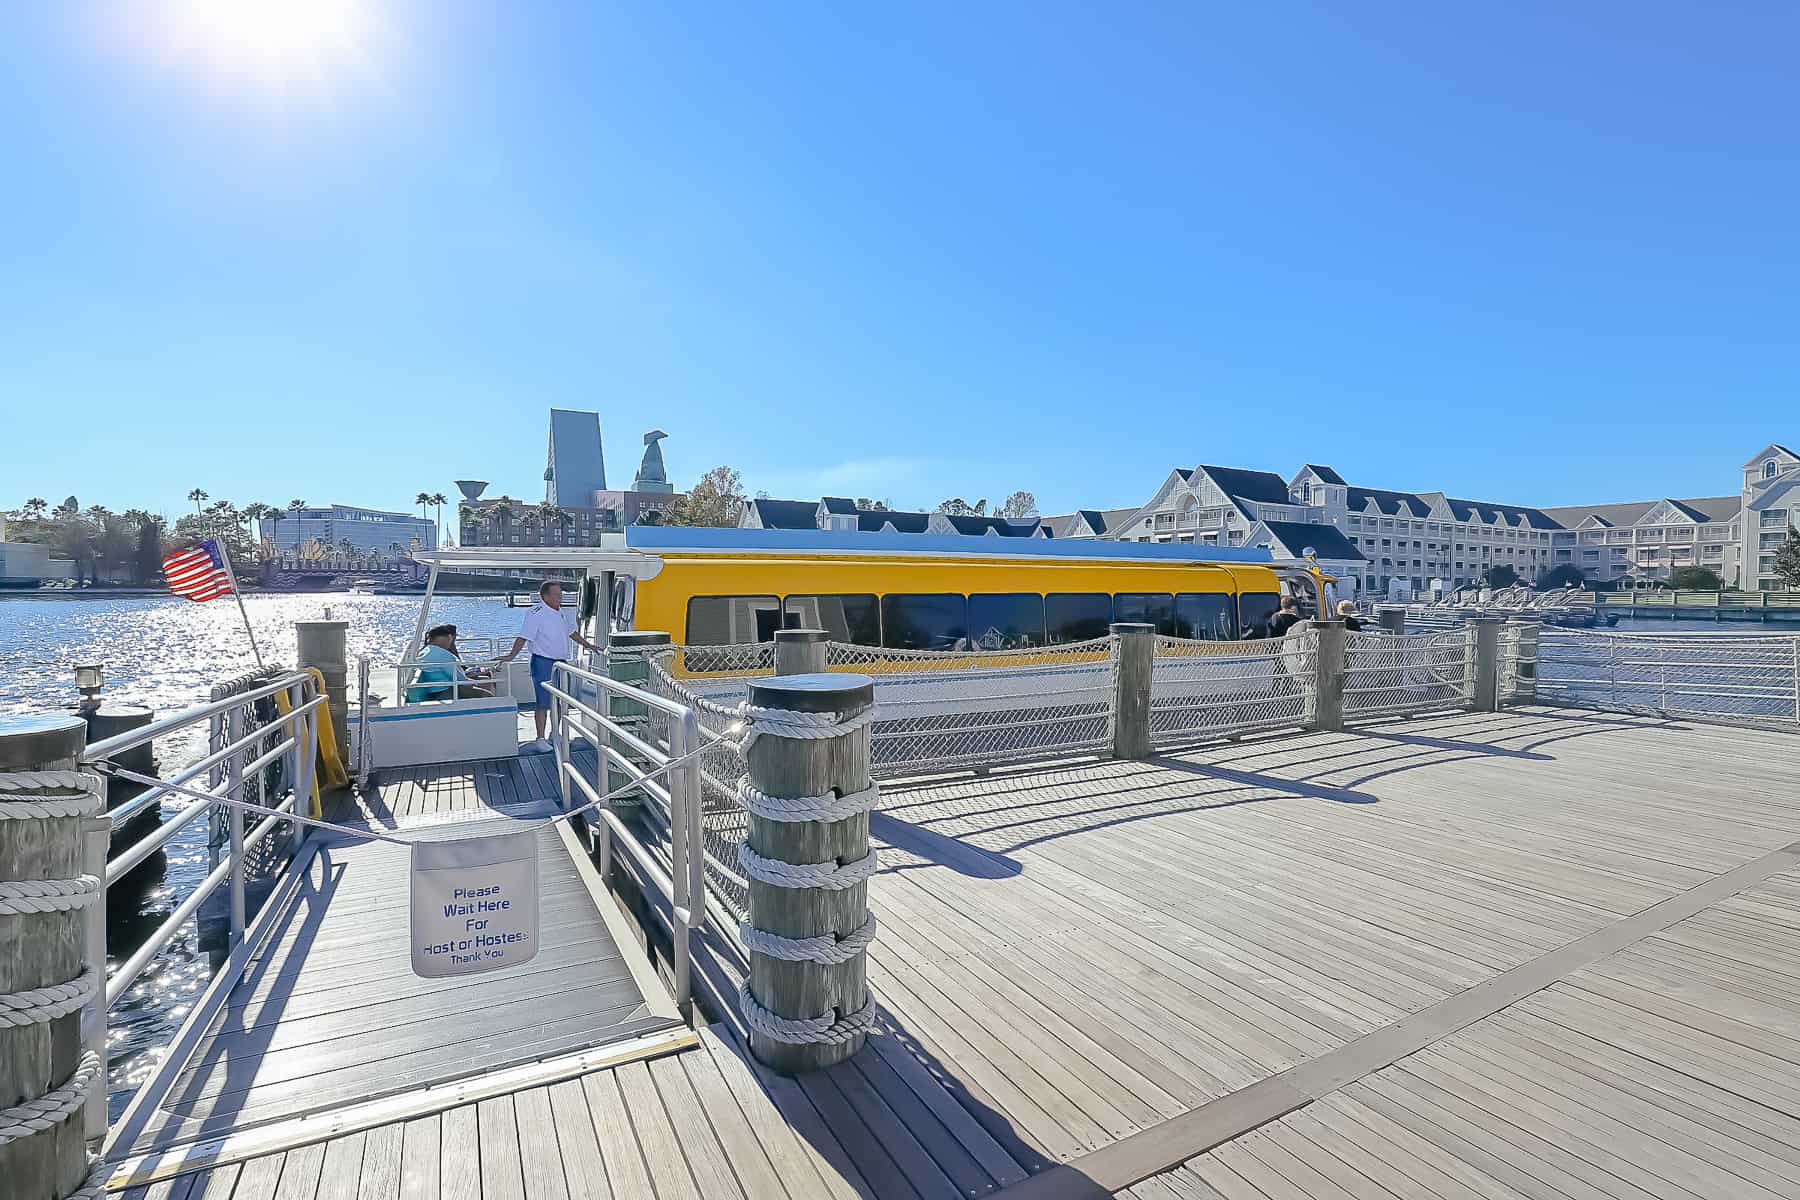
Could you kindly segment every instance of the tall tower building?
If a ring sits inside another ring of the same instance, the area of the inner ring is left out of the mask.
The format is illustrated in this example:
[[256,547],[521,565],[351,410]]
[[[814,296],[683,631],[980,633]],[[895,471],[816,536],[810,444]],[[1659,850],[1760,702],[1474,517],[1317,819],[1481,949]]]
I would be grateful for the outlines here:
[[544,476],[547,501],[564,508],[594,508],[594,492],[606,490],[605,473],[599,417],[595,412],[551,409],[550,418],[547,464]]

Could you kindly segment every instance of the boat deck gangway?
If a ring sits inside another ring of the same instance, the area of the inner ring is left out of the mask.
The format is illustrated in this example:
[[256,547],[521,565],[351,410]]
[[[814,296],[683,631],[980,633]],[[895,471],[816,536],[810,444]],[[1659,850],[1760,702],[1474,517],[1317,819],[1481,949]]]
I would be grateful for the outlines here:
[[[325,814],[339,830],[314,833],[246,936],[244,969],[235,978],[221,977],[197,1005],[152,1084],[141,1091],[113,1131],[111,1157],[143,1178],[317,1139],[323,1132],[442,1110],[473,1094],[581,1074],[598,1066],[692,1047],[696,1040],[567,823],[547,824],[557,799],[538,758],[515,758],[409,769],[375,776],[366,792]],[[528,964],[502,972],[432,980],[413,975],[408,954],[408,848],[348,831],[401,833],[411,842],[510,832],[536,830],[541,910],[538,953]]]

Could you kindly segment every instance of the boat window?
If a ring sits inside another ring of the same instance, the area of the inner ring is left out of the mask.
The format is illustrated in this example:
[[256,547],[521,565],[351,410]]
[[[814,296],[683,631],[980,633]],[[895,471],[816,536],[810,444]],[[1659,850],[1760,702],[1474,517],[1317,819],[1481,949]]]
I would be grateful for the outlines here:
[[1246,636],[1266,636],[1269,621],[1279,607],[1279,594],[1271,592],[1244,592],[1238,597],[1240,632]]
[[688,606],[686,645],[713,645],[769,642],[780,625],[780,600],[774,596],[719,596],[690,598]]
[[1185,593],[1177,596],[1175,607],[1176,636],[1210,640],[1232,640],[1238,637],[1236,606],[1231,595],[1224,593]]
[[1161,593],[1121,593],[1114,596],[1115,621],[1147,623],[1154,625],[1158,634],[1172,635],[1176,632],[1173,595]]
[[1045,596],[1044,604],[1047,644],[1056,644],[1086,640],[1106,636],[1112,617],[1112,597],[1104,593],[1052,593]]
[[890,594],[882,597],[883,645],[895,648],[938,650],[967,649],[966,600],[960,594]]
[[877,597],[872,594],[842,594],[838,595],[791,595],[785,598],[785,627],[827,630],[833,642],[880,646],[880,612]]
[[974,645],[982,649],[998,650],[1040,646],[1044,644],[1044,605],[1042,596],[1034,593],[980,594],[970,596],[968,602],[968,623]]

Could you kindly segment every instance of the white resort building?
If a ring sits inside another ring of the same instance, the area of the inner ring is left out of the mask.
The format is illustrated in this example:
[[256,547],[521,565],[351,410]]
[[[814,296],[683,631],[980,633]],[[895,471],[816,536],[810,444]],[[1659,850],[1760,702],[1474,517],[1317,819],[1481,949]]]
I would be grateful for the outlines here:
[[[1750,590],[1778,590],[1772,556],[1790,528],[1800,528],[1800,454],[1774,443],[1744,464],[1740,496],[1656,499],[1628,503],[1541,508],[1458,499],[1439,491],[1411,492],[1353,486],[1329,466],[1307,464],[1290,480],[1271,472],[1205,465],[1172,471],[1148,502],[1133,512],[1113,509],[1092,536],[1124,540],[1269,547],[1277,559],[1302,557],[1306,544],[1332,573],[1357,580],[1361,592],[1385,594],[1396,580],[1419,592],[1439,582],[1447,589],[1482,582],[1494,566],[1510,566],[1522,581],[1535,584],[1555,567],[1577,567],[1588,582],[1626,586],[1666,586],[1676,567],[1709,567],[1728,585]],[[1058,536],[1083,536],[1090,523],[1076,519],[1095,510],[1082,510],[1071,517],[1049,518]]]

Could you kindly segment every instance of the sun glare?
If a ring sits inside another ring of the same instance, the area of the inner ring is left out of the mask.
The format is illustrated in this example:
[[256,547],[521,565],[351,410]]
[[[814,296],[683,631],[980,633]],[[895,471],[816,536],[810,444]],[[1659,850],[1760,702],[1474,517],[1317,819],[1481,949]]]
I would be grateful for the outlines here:
[[214,81],[248,85],[280,91],[327,85],[340,75],[368,70],[378,30],[373,8],[376,0],[154,0],[134,6],[130,40],[154,59],[170,67],[203,74]]

